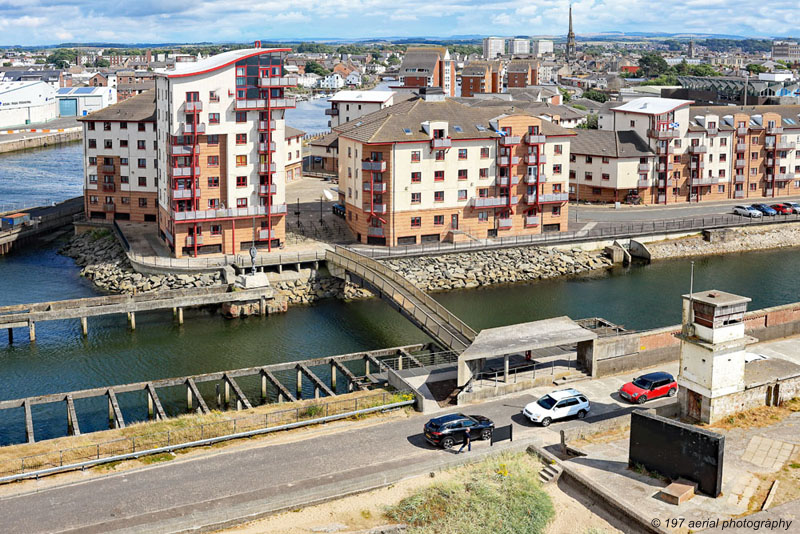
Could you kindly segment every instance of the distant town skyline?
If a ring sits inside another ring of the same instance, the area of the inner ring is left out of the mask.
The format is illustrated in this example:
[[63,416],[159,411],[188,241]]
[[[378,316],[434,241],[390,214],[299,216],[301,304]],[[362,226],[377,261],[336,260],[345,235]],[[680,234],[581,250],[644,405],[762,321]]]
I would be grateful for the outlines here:
[[[29,46],[54,44],[62,42],[110,42],[121,43],[214,42],[283,39],[307,40],[332,38],[351,39],[367,38],[472,35],[566,35],[569,1],[541,2],[487,2],[475,0],[408,0],[403,3],[385,0],[267,0],[260,2],[237,0],[202,0],[188,4],[151,0],[130,3],[81,0],[0,0],[0,44]],[[580,35],[617,31],[631,32],[723,34],[756,37],[769,37],[792,34],[798,13],[796,2],[789,0],[773,0],[765,10],[763,5],[739,0],[679,0],[657,3],[650,0],[581,0],[573,2],[575,32]]]

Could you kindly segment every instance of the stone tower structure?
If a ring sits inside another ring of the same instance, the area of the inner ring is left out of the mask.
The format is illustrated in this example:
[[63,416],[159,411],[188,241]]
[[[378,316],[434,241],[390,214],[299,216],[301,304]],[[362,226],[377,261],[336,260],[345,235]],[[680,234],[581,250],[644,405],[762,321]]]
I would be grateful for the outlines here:
[[567,62],[572,63],[576,58],[576,49],[575,34],[573,30],[572,12],[572,8],[570,3],[569,12],[569,28],[567,36],[566,53]]

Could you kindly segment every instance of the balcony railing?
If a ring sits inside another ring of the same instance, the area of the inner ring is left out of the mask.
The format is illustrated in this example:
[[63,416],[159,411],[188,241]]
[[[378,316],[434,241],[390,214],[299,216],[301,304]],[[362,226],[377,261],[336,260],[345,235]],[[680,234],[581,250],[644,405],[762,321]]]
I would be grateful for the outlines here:
[[113,192],[117,189],[116,188],[114,183],[103,183],[103,188],[101,189],[105,192]]
[[639,163],[639,164],[638,168],[639,172],[648,172],[652,169],[650,163]]
[[679,131],[676,129],[648,129],[648,136],[652,138],[659,139],[668,139],[675,138],[679,136]]
[[197,235],[199,236],[187,236],[186,239],[186,246],[202,245],[204,241],[202,235]]
[[538,216],[526,216],[525,219],[525,226],[527,227],[531,227],[538,226],[540,222],[540,217]]
[[795,174],[793,173],[783,173],[775,175],[775,179],[776,181],[783,182],[790,181],[795,179]]
[[707,153],[708,149],[709,148],[705,145],[690,145],[689,150],[690,152],[694,154],[698,154]]
[[698,177],[696,178],[692,178],[691,181],[692,185],[715,185],[719,183],[719,177]]
[[546,135],[536,135],[529,132],[525,137],[526,143],[530,145],[535,144],[544,144],[546,141]]
[[501,207],[518,204],[519,198],[518,196],[514,196],[510,197],[477,197],[473,198],[473,206],[476,208],[486,208]]
[[502,166],[506,166],[510,164],[515,165],[519,163],[519,157],[515,156],[502,156],[498,158],[498,163]]
[[500,146],[514,146],[520,144],[521,140],[520,136],[505,135],[500,138]]
[[260,229],[258,233],[258,239],[261,240],[265,240],[272,239],[276,238],[276,233],[274,230],[268,229]]
[[734,175],[734,182],[739,183],[744,183],[746,180],[746,176],[743,174],[736,174],[738,175]]
[[541,152],[538,156],[532,153],[525,156],[525,160],[528,165],[535,165],[542,164],[546,163],[546,155]]
[[639,179],[637,183],[637,186],[641,188],[645,188],[650,187],[650,181],[646,179],[644,180]]
[[707,128],[707,135],[711,136],[715,136],[718,135],[718,128]]
[[189,166],[185,167],[172,167],[172,177],[185,177],[198,176],[200,173],[200,167],[198,166],[193,167]]
[[276,149],[276,143],[274,142],[261,142],[263,143],[259,143],[259,152],[263,153],[270,152],[274,152]]
[[287,98],[275,99],[270,100],[270,108],[292,108],[296,107],[296,98],[292,97],[285,97]]
[[773,195],[773,190],[772,188],[768,188],[766,189],[765,190],[765,196],[769,197]]
[[363,191],[371,191],[377,193],[383,193],[387,191],[387,183],[381,182],[376,182],[372,183],[368,182],[363,182]]
[[530,184],[543,183],[547,182],[547,177],[545,173],[541,172],[538,175],[538,181],[537,179],[537,175],[532,175],[530,174],[526,175],[525,182],[526,184]]
[[294,108],[296,104],[296,99],[292,97],[285,98],[265,99],[244,99],[235,101],[235,109],[240,111],[245,110],[252,110],[265,109],[269,107],[273,109],[282,108]]
[[508,229],[512,228],[513,224],[513,222],[511,218],[498,218],[497,220],[498,228],[501,229]]
[[768,126],[766,129],[766,133],[769,135],[773,135],[782,134],[784,130],[783,127],[777,126],[771,126],[773,127]]
[[508,177],[509,176],[496,177],[496,185],[502,186],[515,185],[519,184],[519,176]]
[[259,121],[259,125],[258,127],[260,131],[264,131],[277,129],[276,128],[276,122],[277,121],[274,120],[270,121]]
[[743,190],[738,190],[734,191],[734,198],[745,198],[745,191]]
[[569,197],[568,193],[554,193],[550,194],[543,194],[539,195],[539,202],[564,202],[568,201]]
[[674,148],[670,145],[669,144],[665,146],[657,146],[657,153],[660,155],[666,155],[671,154],[674,152]]
[[108,172],[113,173],[115,170],[115,166],[114,164],[106,165],[108,164],[103,164],[101,167],[103,172]]
[[444,138],[435,138],[431,139],[431,147],[434,149],[450,148],[452,145],[452,140],[449,136]]
[[382,214],[387,212],[387,204],[372,204],[371,206],[369,202],[365,202],[363,205],[363,210],[373,213],[378,213]]
[[282,215],[287,213],[287,206],[284,202],[280,204],[273,204],[269,209],[269,214],[274,215]]
[[742,159],[735,161],[735,167],[738,168],[745,168],[747,163],[746,160]]
[[781,140],[777,142],[777,148],[780,150],[791,150],[795,149],[797,145],[796,142],[791,142],[783,140]]
[[362,170],[369,172],[385,172],[387,167],[387,162],[384,160],[376,160],[366,159],[362,161]]
[[368,227],[367,235],[369,236],[378,237],[384,237],[385,235],[384,228],[382,227],[375,227],[369,226],[371,227]]
[[673,170],[673,164],[674,163],[671,162],[667,163],[659,163],[657,167],[658,171],[663,172],[665,172]]
[[277,185],[275,184],[269,184],[265,185],[260,185],[259,188],[259,194],[264,195],[271,195],[276,193],[277,191]]
[[185,109],[186,113],[194,113],[202,111],[203,107],[202,102],[198,101],[185,101]]
[[189,199],[194,197],[199,199],[200,195],[200,188],[196,188],[194,194],[193,193],[192,189],[173,189],[172,193],[173,199]]
[[737,130],[737,135],[742,136],[744,136],[748,134],[749,129],[746,127],[738,127]]
[[[267,214],[267,206],[253,206],[255,207],[218,209],[191,211],[174,212],[173,217],[175,221],[183,222],[197,220],[238,217],[249,217],[263,215]],[[286,204],[276,205],[271,207],[270,213],[275,214],[286,213]]]
[[261,77],[260,81],[261,87],[295,87],[298,83],[298,77],[294,76],[278,76],[274,77]]
[[694,161],[690,162],[690,168],[693,169],[702,169],[706,166],[703,160],[699,160],[701,161]]
[[339,114],[339,109],[337,108],[333,108],[329,109],[325,109],[325,112],[324,110],[325,115],[334,116],[338,116]]
[[194,133],[199,134],[205,133],[206,129],[206,123],[189,124],[191,123],[184,123],[183,130],[185,133],[194,134]]
[[747,144],[745,143],[737,143],[736,147],[736,151],[739,152],[746,152],[747,148]]
[[765,160],[765,166],[768,167],[773,167],[775,164],[775,159],[771,158],[769,158]]
[[195,154],[199,154],[200,150],[200,146],[182,145],[173,145],[170,150],[172,155],[177,156],[190,155]]
[[116,207],[115,203],[104,203],[103,205],[105,213],[106,212],[115,212]]
[[275,162],[273,162],[269,164],[265,163],[259,163],[258,168],[259,173],[265,173],[276,172],[277,168],[277,166]]
[[662,204],[666,202],[666,195],[658,195],[658,203]]

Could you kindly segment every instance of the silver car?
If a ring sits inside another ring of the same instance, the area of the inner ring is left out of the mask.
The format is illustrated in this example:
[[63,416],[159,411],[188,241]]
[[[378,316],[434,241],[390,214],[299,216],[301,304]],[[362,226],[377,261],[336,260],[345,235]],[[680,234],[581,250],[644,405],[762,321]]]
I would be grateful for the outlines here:
[[733,208],[733,213],[742,216],[759,218],[763,216],[762,212],[756,209],[751,206],[743,205],[738,205]]

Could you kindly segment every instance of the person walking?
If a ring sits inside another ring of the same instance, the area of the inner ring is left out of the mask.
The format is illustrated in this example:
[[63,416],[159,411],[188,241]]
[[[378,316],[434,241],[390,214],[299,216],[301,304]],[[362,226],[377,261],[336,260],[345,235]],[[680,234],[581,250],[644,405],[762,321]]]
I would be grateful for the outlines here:
[[464,440],[460,448],[457,452],[457,454],[461,453],[465,447],[467,448],[468,452],[471,452],[471,446],[470,431],[465,429],[464,434]]

